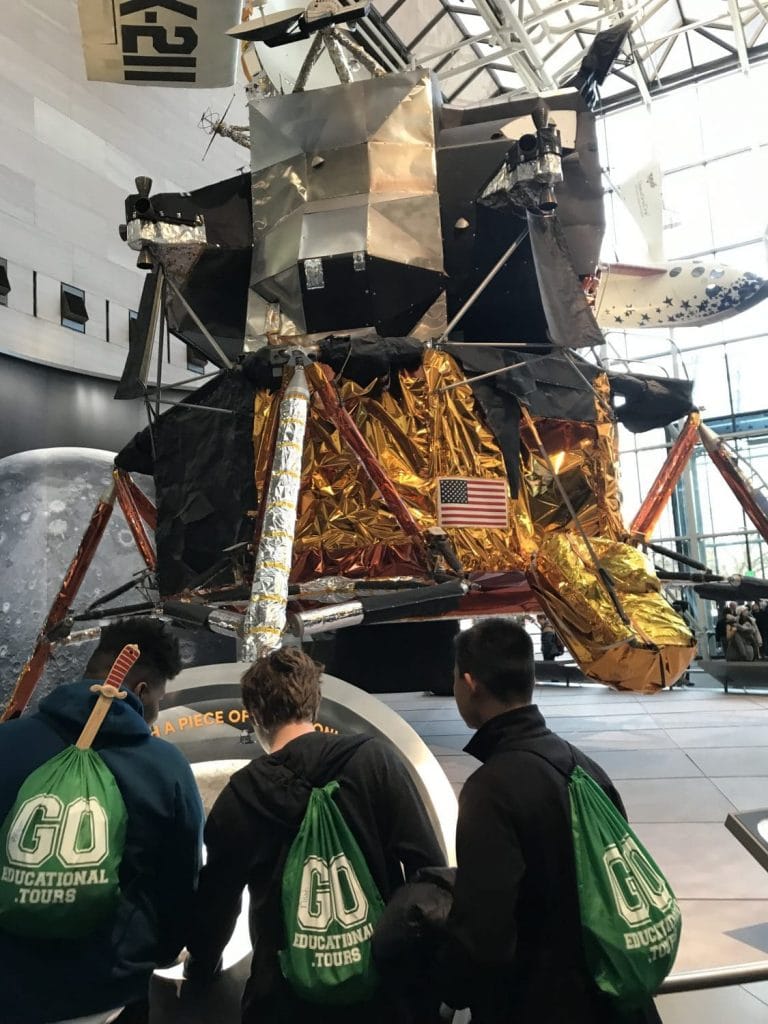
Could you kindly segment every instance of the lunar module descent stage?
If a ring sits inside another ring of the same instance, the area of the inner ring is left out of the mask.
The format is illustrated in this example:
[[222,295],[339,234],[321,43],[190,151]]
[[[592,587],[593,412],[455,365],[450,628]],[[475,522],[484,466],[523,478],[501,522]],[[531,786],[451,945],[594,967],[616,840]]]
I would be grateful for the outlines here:
[[[160,613],[175,622],[235,636],[245,661],[289,639],[303,642],[334,634],[333,671],[364,687],[367,667],[384,665],[414,689],[429,688],[437,631],[458,618],[545,610],[587,677],[616,687],[647,692],[675,683],[695,656],[695,638],[667,600],[638,546],[647,541],[699,435],[690,382],[608,372],[596,357],[603,340],[587,296],[605,225],[592,101],[627,31],[621,26],[599,35],[571,87],[543,96],[523,96],[474,109],[444,105],[432,74],[420,68],[353,81],[338,53],[339,86],[304,92],[306,74],[288,95],[250,90],[251,172],[189,193],[152,195],[150,178],[138,178],[121,232],[148,272],[118,398],[145,398],[150,424],[117,455],[113,486],[101,499],[4,715],[22,713],[54,643],[75,640],[83,623],[131,613]],[[631,527],[621,521],[616,422],[637,432],[686,418],[685,425]],[[148,569],[79,613],[73,608],[77,590],[117,500]],[[220,368],[205,384],[165,413],[146,383],[153,343],[161,347],[169,329]],[[756,495],[716,439],[706,438],[761,532],[768,540],[768,521]],[[135,471],[155,476],[156,509],[132,480]],[[143,600],[126,607],[108,603],[133,588]]]

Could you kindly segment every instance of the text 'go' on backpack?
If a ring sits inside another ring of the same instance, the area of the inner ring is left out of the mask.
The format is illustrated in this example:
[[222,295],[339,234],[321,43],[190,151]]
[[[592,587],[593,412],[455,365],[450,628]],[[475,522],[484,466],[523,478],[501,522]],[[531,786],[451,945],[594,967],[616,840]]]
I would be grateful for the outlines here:
[[282,901],[285,947],[279,954],[282,972],[295,994],[306,1001],[323,1004],[344,1005],[366,1001],[376,993],[379,984],[372,960],[371,937],[384,908],[384,904],[361,850],[333,798],[339,784],[334,781],[311,792],[306,812],[298,833],[289,850],[282,878]]
[[140,654],[137,645],[126,645],[116,659],[104,683],[90,687],[99,696],[77,741],[37,768],[21,785],[14,803],[0,828],[0,929],[13,934],[42,939],[76,939],[93,931],[115,910],[119,896],[119,872],[125,840],[127,811],[115,779],[102,757],[90,748],[113,702],[127,696],[118,689]]

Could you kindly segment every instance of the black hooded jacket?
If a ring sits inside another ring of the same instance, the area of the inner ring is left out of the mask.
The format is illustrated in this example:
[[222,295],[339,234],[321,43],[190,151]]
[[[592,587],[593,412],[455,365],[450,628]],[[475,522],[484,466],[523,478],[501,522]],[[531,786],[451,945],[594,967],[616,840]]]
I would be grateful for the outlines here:
[[[398,755],[385,744],[364,736],[344,737],[312,732],[294,739],[276,753],[253,761],[233,776],[212,809],[204,832],[208,858],[201,875],[195,909],[195,923],[188,942],[191,960],[186,973],[191,980],[203,980],[215,973],[223,949],[231,935],[240,909],[241,893],[247,884],[250,896],[250,928],[254,952],[250,976],[243,1000],[243,1022],[263,1024],[325,1020],[320,1008],[299,1002],[289,990],[281,975],[277,954],[284,941],[280,907],[282,873],[287,853],[303,819],[311,789],[337,779],[340,785],[335,800],[362,851],[384,901],[421,867],[444,864],[444,856],[410,776]],[[340,1009],[335,1007],[329,1020],[348,1020]],[[366,1023],[372,1024],[378,1008],[365,1009]],[[349,1020],[360,1020],[360,1008],[351,1007]],[[387,1019],[396,1024],[402,1019],[389,1012]]]
[[660,1024],[650,1000],[646,1011],[624,1014],[602,997],[588,974],[584,958],[571,828],[567,777],[576,761],[602,788],[624,816],[622,801],[605,772],[587,756],[550,731],[536,706],[527,706],[496,716],[480,728],[465,750],[484,763],[465,783],[460,798],[457,831],[457,870],[453,907],[448,919],[447,942],[439,958],[438,972],[441,997],[452,1007],[471,1007],[474,1024]]

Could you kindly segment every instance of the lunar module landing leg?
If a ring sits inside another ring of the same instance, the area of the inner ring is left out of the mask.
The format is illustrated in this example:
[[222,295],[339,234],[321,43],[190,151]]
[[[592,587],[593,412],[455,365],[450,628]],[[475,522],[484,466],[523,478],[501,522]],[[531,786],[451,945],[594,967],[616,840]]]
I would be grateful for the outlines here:
[[21,715],[34,692],[57,640],[67,634],[65,622],[95,555],[111,517],[116,499],[121,507],[139,551],[151,571],[156,570],[156,556],[143,524],[153,527],[156,523],[156,508],[126,472],[114,470],[113,480],[99,499],[90,521],[37,638],[34,650],[22,670],[0,721],[8,721]]
[[[204,603],[211,596],[202,583],[163,602],[150,601],[127,608],[103,608],[105,597],[80,616],[71,616],[71,609],[103,535],[117,499],[150,578],[157,572],[157,556],[147,531],[157,527],[157,510],[124,469],[114,469],[112,484],[99,501],[88,526],[3,715],[3,721],[19,716],[27,705],[56,643],[92,639],[93,633],[69,635],[74,620],[132,613],[163,612],[181,624],[205,627],[240,639],[243,660],[252,661],[280,644],[288,623],[289,586],[309,400],[308,375],[327,417],[334,423],[347,447],[379,491],[384,504],[422,555],[425,576],[432,576],[432,584],[405,587],[399,592],[382,581],[373,597],[299,611],[291,616],[290,626],[298,638],[367,621],[384,621],[396,614],[414,615],[428,602],[431,611],[454,605],[468,591],[458,559],[441,529],[421,530],[377,457],[338,398],[324,366],[309,366],[305,376],[306,355],[298,348],[291,357],[292,375],[280,398],[271,441],[271,466],[252,544],[256,556],[248,605],[222,591],[212,607]],[[130,584],[112,592],[112,598],[130,588]]]

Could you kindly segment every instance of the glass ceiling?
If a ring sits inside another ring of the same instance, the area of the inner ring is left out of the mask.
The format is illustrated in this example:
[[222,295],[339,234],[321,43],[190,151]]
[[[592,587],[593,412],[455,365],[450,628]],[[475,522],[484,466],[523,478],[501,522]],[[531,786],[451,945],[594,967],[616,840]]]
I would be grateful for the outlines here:
[[751,64],[768,58],[768,0],[514,0],[378,0],[377,9],[387,29],[400,40],[414,61],[437,72],[447,99],[462,106],[521,91],[542,91],[565,85],[574,74],[597,32],[629,17],[633,26],[614,70],[600,89],[605,110],[641,101],[649,102],[653,97],[686,82],[738,67],[748,71]]

